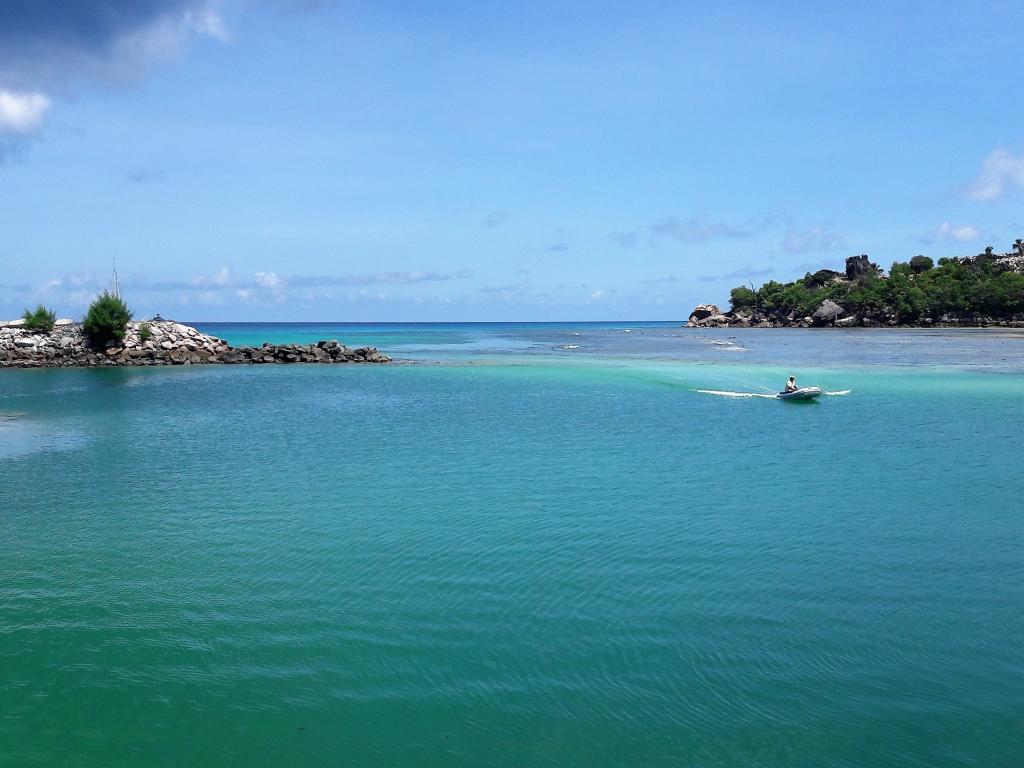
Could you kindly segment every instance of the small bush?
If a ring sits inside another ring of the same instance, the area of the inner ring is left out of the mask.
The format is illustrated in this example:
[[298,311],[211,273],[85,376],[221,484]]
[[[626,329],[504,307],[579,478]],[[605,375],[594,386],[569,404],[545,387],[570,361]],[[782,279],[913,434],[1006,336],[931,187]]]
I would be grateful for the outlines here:
[[56,321],[56,315],[54,311],[48,309],[40,304],[33,312],[26,308],[23,314],[23,318],[24,322],[23,326],[26,330],[50,333],[53,329]]
[[123,341],[126,334],[128,324],[132,318],[132,313],[121,298],[106,291],[94,300],[88,309],[83,324],[83,329],[93,341],[102,344],[112,341]]
[[139,326],[139,337],[142,342],[148,341],[152,336],[152,325],[148,322],[142,322]]

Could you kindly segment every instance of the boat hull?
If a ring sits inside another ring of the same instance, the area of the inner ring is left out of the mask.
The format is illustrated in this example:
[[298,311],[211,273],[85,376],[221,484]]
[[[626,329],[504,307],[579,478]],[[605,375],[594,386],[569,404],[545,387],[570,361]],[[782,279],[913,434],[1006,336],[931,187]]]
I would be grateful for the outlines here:
[[784,392],[778,393],[777,397],[781,400],[798,401],[805,401],[815,399],[823,394],[823,390],[818,387],[803,387],[791,392]]

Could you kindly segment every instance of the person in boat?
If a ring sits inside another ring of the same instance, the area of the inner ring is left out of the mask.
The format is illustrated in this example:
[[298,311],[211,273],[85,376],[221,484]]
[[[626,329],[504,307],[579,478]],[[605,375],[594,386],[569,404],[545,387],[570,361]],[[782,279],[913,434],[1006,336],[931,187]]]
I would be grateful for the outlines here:
[[798,388],[794,376],[790,376],[786,384],[784,389],[784,393],[788,393],[795,392]]

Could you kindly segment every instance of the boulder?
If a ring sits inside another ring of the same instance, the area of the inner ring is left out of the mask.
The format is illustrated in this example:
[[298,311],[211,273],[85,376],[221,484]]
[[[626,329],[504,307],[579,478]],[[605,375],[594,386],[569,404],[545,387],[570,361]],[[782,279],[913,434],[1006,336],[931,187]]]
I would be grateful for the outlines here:
[[813,314],[811,320],[814,325],[823,325],[831,323],[835,323],[839,319],[847,317],[849,313],[842,307],[834,302],[830,299],[825,299],[820,306]]
[[864,276],[876,274],[880,271],[878,265],[870,262],[867,255],[851,256],[846,259],[845,270],[847,279],[852,281]]
[[840,280],[844,277],[844,273],[837,272],[829,269],[820,269],[805,280],[805,285],[809,288],[813,289],[822,287],[830,283]]
[[698,304],[692,311],[689,317],[687,327],[698,327],[700,321],[713,316],[718,316],[722,314],[718,306],[711,304]]
[[730,325],[730,319],[728,316],[721,313],[717,313],[703,319],[698,323],[703,327],[721,327]]

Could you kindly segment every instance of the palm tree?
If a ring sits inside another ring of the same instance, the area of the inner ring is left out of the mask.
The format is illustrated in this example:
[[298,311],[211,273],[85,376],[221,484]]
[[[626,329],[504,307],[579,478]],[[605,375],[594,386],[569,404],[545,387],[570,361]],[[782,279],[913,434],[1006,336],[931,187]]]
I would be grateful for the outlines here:
[[1019,238],[1014,241],[1012,248],[1015,254],[1019,256],[1024,257],[1024,239]]

